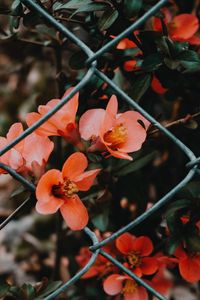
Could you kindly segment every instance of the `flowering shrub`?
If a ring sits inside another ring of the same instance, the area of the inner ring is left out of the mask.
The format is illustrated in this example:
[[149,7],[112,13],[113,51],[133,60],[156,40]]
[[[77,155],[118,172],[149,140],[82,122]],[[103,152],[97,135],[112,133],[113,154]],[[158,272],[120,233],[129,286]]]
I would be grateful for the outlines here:
[[[55,299],[84,299],[147,300],[153,299],[149,289],[153,288],[160,294],[178,300],[183,300],[176,295],[176,288],[180,285],[185,288],[192,287],[198,300],[197,286],[200,279],[200,221],[198,167],[193,181],[184,179],[187,184],[172,197],[170,204],[163,207],[129,232],[118,234],[112,240],[112,234],[141,215],[145,216],[159,200],[184,178],[188,167],[182,143],[182,153],[157,127],[157,123],[132,107],[109,83],[93,73],[89,81],[62,106],[63,101],[85,77],[87,56],[80,48],[54,29],[32,10],[27,8],[18,0],[10,1],[4,0],[0,12],[4,15],[0,31],[0,63],[2,67],[0,91],[1,108],[0,117],[0,151],[4,152],[0,157],[0,190],[5,190],[5,195],[0,196],[0,216],[3,228],[17,213],[19,203],[31,203],[14,222],[15,231],[8,226],[8,234],[0,238],[0,250],[14,268],[1,269],[0,296],[4,299],[44,299],[77,272],[83,269],[93,258],[94,247],[90,249],[83,233],[90,228],[99,242],[109,238],[111,242],[103,244],[95,262],[81,277],[78,283]],[[97,68],[159,122],[190,148],[189,157],[198,152],[199,127],[199,83],[200,61],[199,4],[195,1],[177,1],[170,1],[136,30],[124,38],[97,59]],[[71,0],[67,1],[35,1],[57,20],[77,35],[95,52],[114,39],[124,30],[152,8],[158,2],[153,0],[123,1],[99,0]],[[9,173],[28,182],[35,192],[31,194],[10,177]],[[31,128],[58,105],[59,109],[32,132]],[[24,134],[28,130],[29,134],[5,153],[4,148]],[[9,180],[5,187],[4,180]],[[16,211],[9,217],[12,210]]]

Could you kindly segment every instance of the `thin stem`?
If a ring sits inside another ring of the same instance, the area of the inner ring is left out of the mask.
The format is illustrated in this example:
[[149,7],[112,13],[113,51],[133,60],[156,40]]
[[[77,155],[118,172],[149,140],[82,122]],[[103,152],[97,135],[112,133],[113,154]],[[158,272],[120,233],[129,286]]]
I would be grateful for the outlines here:
[[21,203],[21,205],[16,208],[4,221],[0,224],[0,230],[1,230],[14,218],[21,209],[22,208],[29,202],[30,198],[29,196],[25,201]]
[[[170,128],[174,126],[180,125],[187,124],[188,121],[192,119],[196,118],[200,116],[200,112],[198,112],[192,115],[188,115],[185,117],[172,122],[167,124],[168,125],[163,126],[166,128]],[[156,129],[149,132],[150,135],[151,133],[151,135],[159,132],[160,130],[158,129]]]
[[54,48],[55,46],[51,44],[47,44],[47,45],[43,43],[38,41],[30,40],[24,38],[20,38],[20,39],[17,40],[19,41],[26,42],[27,43],[38,46],[45,47],[49,47]]
[[55,19],[62,21],[65,21],[73,23],[77,23],[84,24],[85,22],[78,20],[67,18],[65,17],[55,16]]

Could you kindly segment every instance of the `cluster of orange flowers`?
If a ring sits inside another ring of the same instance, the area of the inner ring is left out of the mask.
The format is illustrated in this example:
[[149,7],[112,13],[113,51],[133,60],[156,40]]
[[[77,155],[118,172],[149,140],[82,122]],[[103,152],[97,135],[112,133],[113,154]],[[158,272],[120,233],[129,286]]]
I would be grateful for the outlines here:
[[[107,105],[106,109],[92,109],[87,111],[80,117],[79,124],[76,121],[79,94],[78,93],[70,100],[57,112],[31,134],[2,156],[1,155],[0,161],[25,176],[29,174],[33,175],[38,181],[36,189],[36,199],[37,197],[36,210],[42,214],[52,214],[59,210],[67,224],[73,230],[79,230],[84,228],[88,222],[88,213],[86,208],[80,199],[77,193],[80,191],[88,191],[92,185],[100,169],[85,171],[88,166],[87,157],[82,152],[84,151],[97,151],[105,155],[124,159],[133,160],[129,153],[139,150],[146,138],[146,132],[150,124],[140,113],[133,111],[127,111],[123,113],[118,113],[118,102],[116,96],[112,96]],[[62,136],[70,143],[82,151],[74,153],[68,157],[63,166],[62,171],[56,169],[52,169],[44,173],[46,163],[54,147],[54,143],[48,138],[51,136]],[[40,105],[37,112],[28,113],[26,119],[27,125],[31,126],[60,102],[60,99],[52,99],[45,105]],[[21,123],[16,123],[11,126],[6,138],[0,137],[0,150],[23,132],[23,127]],[[69,88],[63,96],[64,98],[71,90]],[[84,141],[88,141],[90,147],[87,147]],[[1,174],[6,172],[4,170],[0,170]]]
[[[189,254],[184,250],[183,245],[179,246],[173,256],[167,256],[160,252],[155,253],[153,244],[150,238],[146,236],[142,236],[136,237],[129,233],[125,233],[117,238],[114,245],[113,243],[103,247],[103,250],[110,254],[114,258],[120,259],[121,263],[130,271],[142,279],[157,291],[163,295],[168,296],[173,285],[173,277],[169,275],[168,269],[174,268],[178,265],[180,275],[187,281],[191,283],[199,282],[200,278],[200,257],[199,253],[193,254]],[[131,300],[148,300],[149,298],[147,291],[145,288],[139,285],[129,276],[121,271],[109,262],[103,257],[99,256],[94,265],[83,275],[82,279],[87,279],[98,276],[102,281],[104,292],[111,296],[116,296],[116,299]],[[75,259],[81,268],[89,261],[91,254],[87,247],[82,247],[79,254]],[[100,239],[103,238],[96,232]]]
[[[165,7],[161,9],[163,16],[163,23],[165,26],[168,33],[169,38],[173,41],[182,42],[186,42],[194,46],[200,46],[200,36],[198,35],[199,27],[199,21],[197,17],[193,14],[183,13],[185,14],[174,15],[172,11],[169,8]],[[164,87],[162,85],[156,76],[154,74],[152,80],[151,86],[155,93],[162,94],[167,93],[167,89]],[[125,38],[117,45],[117,49],[122,50],[136,48],[137,46],[131,39]],[[124,70],[128,72],[132,72],[134,70],[139,70],[141,65],[137,65],[137,59],[132,59],[124,62]],[[156,17],[152,17],[151,28],[155,31],[162,32],[163,26],[160,18]],[[139,49],[135,56],[135,58],[143,53]],[[138,41],[139,39],[138,35],[140,33],[137,29],[134,33],[137,37]]]

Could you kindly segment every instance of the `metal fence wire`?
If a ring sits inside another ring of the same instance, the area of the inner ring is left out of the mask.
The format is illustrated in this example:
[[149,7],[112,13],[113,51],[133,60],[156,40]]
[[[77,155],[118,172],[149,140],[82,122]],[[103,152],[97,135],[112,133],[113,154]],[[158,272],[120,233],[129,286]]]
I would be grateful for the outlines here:
[[[200,161],[188,147],[158,122],[137,103],[132,99],[103,73],[97,69],[97,59],[111,48],[116,46],[120,40],[126,37],[135,30],[139,28],[146,20],[157,13],[163,5],[164,5],[169,1],[165,0],[161,0],[134,23],[111,41],[106,44],[99,50],[95,53],[84,43],[52,16],[43,8],[33,0],[21,0],[21,2],[31,10],[37,13],[56,29],[80,48],[86,54],[88,58],[85,62],[88,70],[82,79],[73,89],[69,94],[65,97],[50,111],[5,147],[0,150],[0,157],[34,131],[47,120],[52,116],[79,91],[86,86],[94,74],[100,78],[110,86],[115,92],[118,95],[133,108],[138,111],[156,127],[175,143],[188,158],[188,162],[185,167],[188,171],[186,177],[162,198],[151,208],[135,219],[124,227],[117,231],[107,238],[99,242],[94,232],[87,227],[83,229],[85,233],[91,240],[92,244],[89,248],[92,253],[90,260],[87,265],[68,281],[49,295],[43,299],[45,300],[49,300],[53,299],[66,290],[66,289],[80,279],[83,274],[86,273],[95,262],[98,256],[101,255],[111,262],[145,288],[153,295],[160,300],[167,300],[167,299],[144,281],[122,265],[122,264],[102,249],[106,244],[114,240],[125,232],[130,230],[141,223],[163,206],[167,204],[173,196],[191,180],[195,173],[199,173],[198,165]],[[35,186],[8,166],[0,162],[0,167],[8,172],[11,176],[22,184],[30,191],[34,193],[35,191]],[[24,207],[28,200],[25,200],[0,226],[0,230],[11,220],[16,213]]]

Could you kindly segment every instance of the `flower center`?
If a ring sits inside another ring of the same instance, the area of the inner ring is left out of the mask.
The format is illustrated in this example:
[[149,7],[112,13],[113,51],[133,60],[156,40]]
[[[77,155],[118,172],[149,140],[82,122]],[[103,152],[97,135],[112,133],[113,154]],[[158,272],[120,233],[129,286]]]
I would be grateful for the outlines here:
[[132,268],[134,268],[140,266],[141,262],[141,256],[140,258],[139,253],[133,251],[129,253],[127,257],[128,261]]
[[58,185],[54,185],[52,189],[52,191],[53,195],[60,198],[65,197],[70,197],[77,193],[79,190],[76,184],[69,179],[67,178],[65,178],[63,183],[61,183]]
[[176,30],[178,27],[176,22],[173,21],[168,24],[168,29],[171,34],[175,31],[173,30]]
[[117,125],[114,128],[108,131],[104,134],[104,140],[108,143],[110,143],[112,148],[116,148],[118,147],[126,141],[128,133],[127,129],[122,123]]
[[137,286],[138,286],[133,280],[129,280],[129,279],[125,281],[125,284],[122,290],[122,293],[125,294],[132,294],[137,290]]

